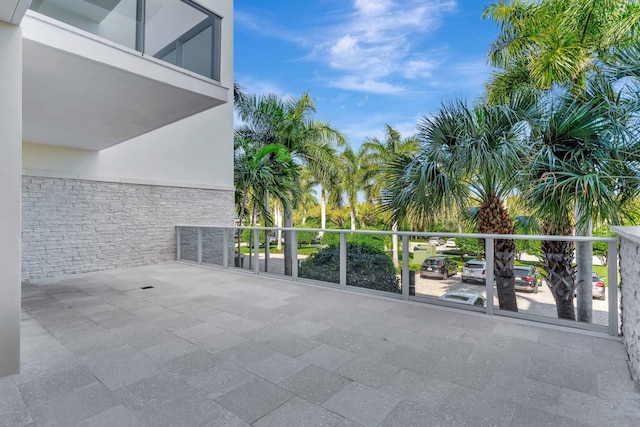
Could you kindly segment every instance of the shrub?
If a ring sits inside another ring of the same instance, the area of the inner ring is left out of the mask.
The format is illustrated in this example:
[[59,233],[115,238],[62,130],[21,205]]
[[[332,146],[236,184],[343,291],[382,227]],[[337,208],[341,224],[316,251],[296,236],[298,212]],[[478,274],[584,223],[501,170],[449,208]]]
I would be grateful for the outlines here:
[[[392,240],[388,236],[373,234],[347,234],[347,243],[358,244],[374,248],[383,253],[385,249],[385,237],[388,237],[389,241]],[[339,233],[325,232],[322,239],[322,245],[333,245],[338,246],[340,241]]]
[[[394,293],[400,293],[399,281],[391,258],[378,248],[364,244],[347,242],[347,285]],[[309,257],[300,267],[299,276],[305,278],[335,283],[339,283],[340,274],[339,267],[339,256],[340,252],[339,245],[330,245]]]

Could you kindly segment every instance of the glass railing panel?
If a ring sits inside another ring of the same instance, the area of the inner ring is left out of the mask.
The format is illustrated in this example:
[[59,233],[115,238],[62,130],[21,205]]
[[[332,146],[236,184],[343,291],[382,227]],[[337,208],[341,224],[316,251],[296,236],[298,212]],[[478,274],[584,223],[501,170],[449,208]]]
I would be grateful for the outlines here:
[[[224,246],[224,235],[227,231],[225,229],[215,228],[207,228],[203,227],[201,232],[202,234],[202,262],[205,264],[211,264],[219,266],[223,266]],[[228,238],[227,245],[234,240]],[[229,252],[232,252],[233,249],[228,246]]]
[[83,0],[74,1],[64,0],[35,0],[31,2],[30,9],[42,14],[132,49],[136,49],[136,32],[137,0],[104,0],[99,2]]
[[253,254],[254,254],[252,230],[248,228],[242,228],[240,229],[234,229],[234,255],[233,263],[230,264],[231,267],[239,268],[247,270],[253,270]]
[[[459,249],[447,245],[447,239],[434,237],[421,240],[412,239],[409,245],[410,253],[410,266],[415,273],[416,279],[415,296],[437,299],[453,303],[460,303],[462,308],[467,301],[471,306],[475,303],[481,304],[480,298],[484,299],[486,295],[484,289],[486,270],[486,263],[476,254],[472,255],[466,254],[461,254]],[[457,293],[476,294],[474,301],[468,296],[455,294]],[[463,267],[470,261],[465,272],[467,276],[463,276]]]
[[[304,235],[299,236],[301,243],[298,253],[298,263],[299,261],[298,276],[301,279],[306,279],[328,283],[336,285],[340,284],[340,233],[331,231],[326,231],[322,233],[318,233],[312,232],[317,236],[307,243],[302,243],[308,239]],[[304,233],[310,233],[305,230]]]
[[347,233],[346,283],[349,286],[400,295],[401,291],[400,280],[400,271],[394,266],[391,234]]
[[179,234],[180,242],[179,240],[180,250],[180,259],[183,260],[197,262],[198,260],[198,227],[181,227]]
[[144,53],[207,77],[219,80],[218,71],[219,66],[216,55],[220,41],[219,36],[218,25],[220,18],[210,13],[205,13],[204,9],[194,7],[186,2],[174,0],[161,0],[153,2],[153,7],[147,6],[145,19]]

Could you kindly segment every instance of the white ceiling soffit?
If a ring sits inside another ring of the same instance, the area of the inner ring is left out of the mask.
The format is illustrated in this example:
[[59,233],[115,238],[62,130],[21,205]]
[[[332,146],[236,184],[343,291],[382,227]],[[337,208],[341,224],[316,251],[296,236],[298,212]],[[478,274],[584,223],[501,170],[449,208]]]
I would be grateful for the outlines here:
[[8,22],[15,25],[19,25],[24,15],[30,4],[30,0],[0,0],[0,21]]
[[[103,63],[25,39],[23,58],[23,139],[28,142],[93,150],[101,150],[206,110],[226,102],[226,90],[222,91],[225,96],[217,98],[194,92],[173,84]],[[133,57],[134,61],[146,61],[141,57]]]

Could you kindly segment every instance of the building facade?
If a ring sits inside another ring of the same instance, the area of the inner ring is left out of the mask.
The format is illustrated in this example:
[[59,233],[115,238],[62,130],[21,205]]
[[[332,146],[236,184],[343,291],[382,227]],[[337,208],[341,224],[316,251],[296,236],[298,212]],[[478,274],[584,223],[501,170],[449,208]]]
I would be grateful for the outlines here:
[[20,280],[161,262],[175,259],[175,224],[184,223],[233,225],[233,2],[229,0],[110,0],[99,2],[84,0],[10,0],[11,6],[0,12],[0,85],[3,96],[0,118],[4,138],[0,142],[1,247],[0,266],[0,377],[17,372],[19,361]]

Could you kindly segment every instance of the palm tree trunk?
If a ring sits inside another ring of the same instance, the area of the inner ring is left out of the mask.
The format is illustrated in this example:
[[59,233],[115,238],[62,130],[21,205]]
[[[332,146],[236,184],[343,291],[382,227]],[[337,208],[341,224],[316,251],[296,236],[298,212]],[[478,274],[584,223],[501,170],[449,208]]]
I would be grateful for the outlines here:
[[356,213],[355,206],[352,205],[350,212],[351,226],[351,230],[356,230]]
[[[292,247],[293,243],[291,237],[291,231],[284,231],[284,259],[285,275],[290,276],[292,275]],[[291,207],[285,205],[284,214],[284,225],[286,229],[293,226],[292,212]]]
[[305,225],[306,223],[307,215],[307,211],[306,204],[303,204],[302,207],[302,225]]
[[398,225],[397,221],[394,221],[392,225],[392,230],[394,234],[392,234],[392,256],[394,265],[397,269],[399,266],[399,262],[398,257],[399,259],[398,240],[398,236],[395,232],[399,231],[398,230]]
[[[542,258],[543,268],[546,273],[546,282],[556,302],[558,319],[576,320],[573,302],[573,296],[575,285],[573,276],[574,268],[572,265],[573,260],[574,246],[572,241],[548,241],[544,240],[541,245],[543,254]],[[564,235],[568,234],[568,226],[563,229],[553,227],[548,224],[543,224],[543,234],[550,235]]]
[[[283,227],[282,226],[282,216],[280,208],[276,203],[274,207],[276,219],[276,226],[279,228]],[[282,250],[282,230],[278,230],[277,233],[277,250],[280,251]]]
[[[322,187],[320,191],[321,193],[321,229],[326,229],[326,193],[325,191]],[[318,237],[322,238],[324,233],[320,232]]]

